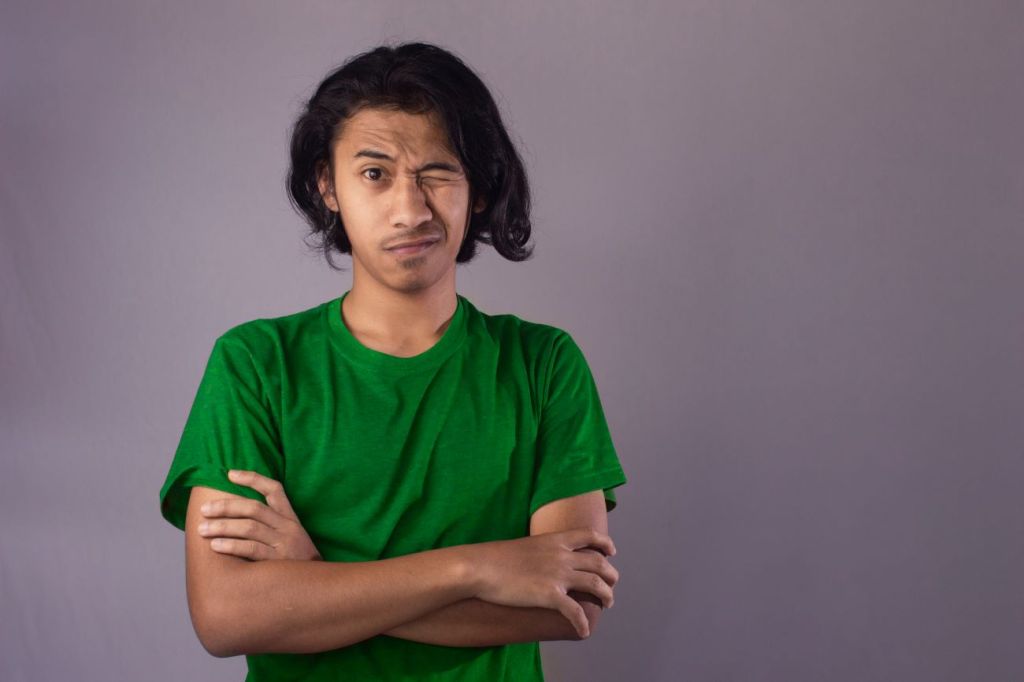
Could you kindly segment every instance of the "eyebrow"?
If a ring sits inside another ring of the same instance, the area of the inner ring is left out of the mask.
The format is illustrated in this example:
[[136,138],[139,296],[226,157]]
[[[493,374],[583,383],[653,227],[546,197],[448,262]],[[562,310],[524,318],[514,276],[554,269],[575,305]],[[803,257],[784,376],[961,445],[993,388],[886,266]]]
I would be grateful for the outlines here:
[[[431,170],[442,170],[458,174],[462,172],[460,168],[448,163],[437,161],[433,161],[422,166],[414,171],[418,173]],[[395,162],[395,159],[385,153],[368,149],[363,149],[356,153],[353,158],[366,157],[374,159],[385,160]]]

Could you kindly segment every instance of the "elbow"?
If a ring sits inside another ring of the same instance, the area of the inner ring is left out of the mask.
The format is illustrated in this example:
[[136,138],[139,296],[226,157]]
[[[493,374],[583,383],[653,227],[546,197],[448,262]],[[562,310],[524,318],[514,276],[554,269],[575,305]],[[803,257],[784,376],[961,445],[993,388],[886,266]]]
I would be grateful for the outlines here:
[[241,644],[240,633],[237,627],[238,619],[233,619],[223,612],[223,607],[213,608],[207,606],[203,608],[196,608],[191,610],[193,628],[203,648],[211,655],[218,658],[226,658],[241,655],[245,653]]
[[254,632],[252,627],[255,613],[245,607],[253,602],[242,590],[247,583],[245,576],[233,572],[219,576],[202,581],[186,580],[188,604],[193,628],[203,648],[213,657],[226,658],[253,653],[251,643]]
[[226,658],[238,655],[240,654],[210,639],[200,636],[199,639],[204,649],[212,656],[219,658]]
[[242,655],[242,652],[229,644],[223,643],[219,640],[201,636],[200,641],[204,649],[212,656],[219,658],[227,658],[235,656]]

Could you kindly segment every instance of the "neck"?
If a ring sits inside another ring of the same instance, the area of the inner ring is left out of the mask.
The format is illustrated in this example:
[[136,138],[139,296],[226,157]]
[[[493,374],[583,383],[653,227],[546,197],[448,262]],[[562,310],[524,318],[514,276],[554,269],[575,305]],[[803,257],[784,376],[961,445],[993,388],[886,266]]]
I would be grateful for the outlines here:
[[391,347],[413,347],[426,344],[431,345],[442,337],[457,307],[457,298],[453,279],[447,286],[440,282],[433,286],[414,291],[400,291],[382,286],[373,280],[364,281],[354,276],[353,284],[342,305],[343,321],[354,335]]

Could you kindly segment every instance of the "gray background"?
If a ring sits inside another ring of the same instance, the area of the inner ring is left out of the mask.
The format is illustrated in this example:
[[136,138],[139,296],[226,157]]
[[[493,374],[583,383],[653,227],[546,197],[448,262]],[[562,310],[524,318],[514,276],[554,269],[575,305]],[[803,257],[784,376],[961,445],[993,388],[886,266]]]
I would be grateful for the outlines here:
[[7,2],[0,8],[0,448],[0,679],[20,680],[241,680],[245,659],[214,659],[202,649],[190,625],[185,597],[183,535],[160,518],[157,497],[214,338],[235,323],[302,310],[348,289],[351,273],[335,273],[302,246],[303,227],[284,197],[287,131],[300,103],[333,65],[384,40],[427,39],[456,51],[490,84],[527,163],[535,194],[535,259],[514,265],[488,250],[458,273],[458,290],[488,313],[508,312],[570,330],[589,358],[628,480],[610,520],[622,579],[616,603],[590,641],[542,644],[549,680],[1007,680],[1024,678],[1023,307],[1024,205],[1024,8],[1020,2],[599,2],[513,3],[443,2]]

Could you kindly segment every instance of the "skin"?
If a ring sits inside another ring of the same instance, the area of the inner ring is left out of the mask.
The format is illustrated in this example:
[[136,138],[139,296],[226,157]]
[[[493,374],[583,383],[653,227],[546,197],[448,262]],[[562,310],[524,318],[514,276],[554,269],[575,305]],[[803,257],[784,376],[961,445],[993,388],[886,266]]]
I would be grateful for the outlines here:
[[256,472],[230,470],[227,475],[232,482],[252,488],[263,494],[267,504],[239,496],[229,499],[220,499],[205,503],[200,509],[205,519],[198,527],[198,533],[211,541],[212,548],[220,552],[254,560],[286,559],[305,560],[323,560],[292,508],[281,484]]
[[[319,188],[327,208],[340,213],[352,247],[353,283],[342,304],[342,318],[355,337],[367,347],[401,357],[419,354],[439,341],[456,309],[456,258],[470,221],[470,186],[458,157],[450,149],[444,129],[434,117],[367,107],[347,119],[331,153],[331,169],[320,169]],[[398,256],[386,247],[431,235],[441,236],[441,241],[422,254]],[[392,160],[356,155],[365,150],[388,155]],[[433,163],[448,164],[453,170],[421,168]],[[480,199],[472,209],[481,212],[486,205]]]
[[[282,483],[248,470],[229,474],[232,481],[263,493],[267,504],[199,486],[193,488],[186,523],[187,584],[194,626],[208,652],[223,656],[264,652],[316,652],[347,645],[380,633],[427,643],[451,646],[490,646],[514,642],[588,638],[602,607],[611,607],[618,572],[606,558],[616,552],[607,530],[604,499],[600,490],[546,504],[531,517],[530,537],[439,549],[381,561],[344,564],[324,562],[287,500]],[[342,309],[343,321],[361,343],[378,351],[406,358],[424,352],[440,339],[456,309],[455,260],[471,217],[470,188],[458,158],[450,149],[442,127],[430,116],[366,108],[347,120],[319,177],[319,189],[328,208],[341,214],[352,247],[353,283]],[[390,245],[435,234],[441,241],[421,254],[399,256],[387,250]],[[389,159],[356,156],[364,150],[387,155]],[[422,166],[437,163],[450,165],[448,170]],[[478,201],[471,210],[482,211],[485,205]]]
[[[520,642],[589,638],[603,609],[614,606],[613,587],[618,583],[619,574],[606,557],[617,553],[609,535],[603,493],[599,490],[547,503],[531,516],[529,538],[462,546],[464,562],[473,567],[468,571],[476,576],[474,594],[380,632],[387,635],[441,646],[492,646]],[[262,493],[268,504],[202,487],[192,489],[205,502],[200,508],[202,523],[189,520],[187,530],[206,540],[210,553],[255,562],[286,559],[308,562],[323,561],[308,535],[299,522],[279,482],[253,471],[233,470],[228,473],[230,480]],[[338,634],[321,632],[298,639],[285,651],[298,652],[303,645],[309,653],[339,646]],[[244,650],[240,649],[222,655],[236,655]],[[190,519],[196,505],[190,502]]]

